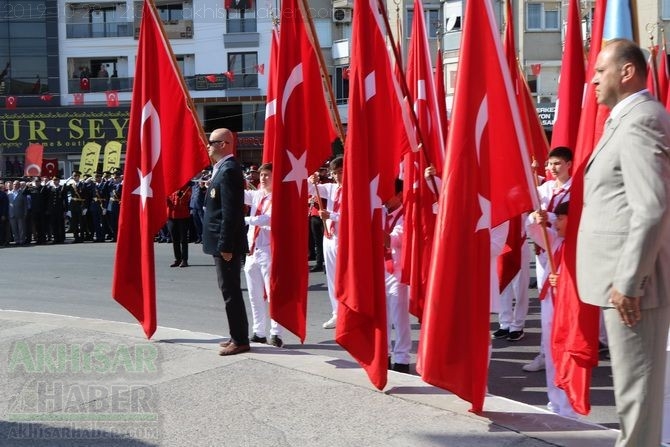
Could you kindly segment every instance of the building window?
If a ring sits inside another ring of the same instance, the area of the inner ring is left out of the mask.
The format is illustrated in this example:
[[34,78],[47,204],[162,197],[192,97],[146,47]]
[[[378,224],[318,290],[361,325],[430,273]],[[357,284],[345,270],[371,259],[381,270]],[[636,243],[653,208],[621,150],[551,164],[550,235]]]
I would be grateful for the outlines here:
[[46,5],[43,1],[25,0],[13,0],[0,3],[0,95],[39,95],[47,91],[48,87],[47,56]]
[[249,52],[247,53],[228,53],[228,71],[233,74],[233,79],[228,82],[229,87],[246,88],[258,88],[258,74],[257,70],[258,64],[257,52]]
[[340,66],[335,68],[335,84],[334,86],[335,90],[336,104],[346,104],[348,100],[349,94],[349,78],[348,74],[349,70],[349,67]]
[[[441,23],[440,18],[440,9],[424,9],[424,19],[428,38],[437,38],[437,33]],[[407,17],[405,34],[406,38],[410,38],[412,30],[414,14],[414,10],[410,8],[407,12]]]
[[662,0],[661,9],[661,18],[664,20],[670,20],[670,0]]
[[159,16],[162,21],[166,22],[184,20],[183,4],[179,3],[169,4],[156,5],[157,10],[158,8]]
[[526,26],[528,31],[558,31],[560,26],[560,3],[527,3],[526,8]]
[[257,32],[256,10],[255,10],[251,1],[247,0],[241,0],[237,2],[228,0],[226,2],[226,16],[227,32],[232,33]]

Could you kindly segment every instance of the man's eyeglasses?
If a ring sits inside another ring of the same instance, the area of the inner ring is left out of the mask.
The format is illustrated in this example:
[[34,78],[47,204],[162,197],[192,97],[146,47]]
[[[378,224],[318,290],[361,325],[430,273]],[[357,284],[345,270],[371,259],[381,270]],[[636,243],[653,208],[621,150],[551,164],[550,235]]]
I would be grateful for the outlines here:
[[219,140],[215,140],[213,141],[208,141],[208,145],[210,145],[210,146],[222,143],[226,143],[225,141]]

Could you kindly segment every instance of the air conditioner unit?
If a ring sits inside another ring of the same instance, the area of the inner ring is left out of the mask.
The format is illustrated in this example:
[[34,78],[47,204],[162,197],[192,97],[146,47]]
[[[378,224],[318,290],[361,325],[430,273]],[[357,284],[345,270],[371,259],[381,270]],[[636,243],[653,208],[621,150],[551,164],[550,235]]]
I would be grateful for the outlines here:
[[332,13],[332,19],[334,23],[351,23],[352,19],[352,9],[348,8],[333,8]]

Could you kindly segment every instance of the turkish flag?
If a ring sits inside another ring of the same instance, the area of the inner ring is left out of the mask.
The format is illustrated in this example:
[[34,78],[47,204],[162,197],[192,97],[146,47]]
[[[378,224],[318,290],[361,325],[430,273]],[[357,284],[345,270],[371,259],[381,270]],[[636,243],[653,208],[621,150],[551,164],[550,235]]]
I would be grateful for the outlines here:
[[445,82],[444,65],[443,54],[440,48],[437,52],[435,75],[435,80],[436,94],[438,103],[440,120],[442,121],[442,127],[445,149],[446,151],[446,145],[448,133],[448,118],[446,102],[446,93]]
[[387,34],[380,26],[384,23],[377,0],[356,2],[353,15],[348,122],[348,131],[344,153],[342,199],[336,267],[336,292],[339,303],[337,316],[336,341],[350,353],[365,370],[372,384],[382,390],[387,383],[387,364],[388,358],[384,247],[382,204],[395,194],[394,183],[398,173],[402,149],[410,147],[403,123],[401,105],[393,67],[386,45]]
[[118,107],[119,103],[118,92],[114,90],[110,90],[112,91],[106,91],[106,95],[107,107]]
[[514,90],[522,119],[522,123],[526,134],[526,140],[528,142],[529,155],[536,161],[539,166],[544,166],[549,152],[549,145],[535,106],[535,102],[531,95],[526,79],[517,60],[517,54],[514,42],[514,38],[515,34],[513,24],[513,18],[511,2],[506,2],[506,12],[507,16],[505,38],[503,42],[503,48],[508,64]]
[[[554,314],[551,350],[555,365],[555,384],[565,391],[574,410],[581,414],[588,414],[590,410],[590,389],[592,368],[597,367],[598,360],[599,308],[581,302],[577,291],[576,276],[576,253],[577,233],[583,205],[583,177],[586,164],[602,132],[604,122],[609,112],[606,107],[597,105],[594,84],[588,83],[586,90],[583,109],[580,120],[578,137],[573,159],[573,172],[570,196],[570,213],[564,241],[560,275],[554,303]],[[602,42],[606,4],[606,0],[597,0],[592,30],[592,42]],[[594,44],[590,50],[586,80],[594,77],[596,59],[601,47]]]
[[270,313],[272,318],[304,341],[306,333],[306,308],[307,302],[308,268],[304,247],[308,245],[308,228],[307,209],[308,197],[307,176],[317,170],[330,155],[334,132],[326,101],[315,48],[311,43],[296,0],[286,0],[282,2],[280,37],[276,71],[276,104],[274,112],[275,130],[274,135],[265,135],[265,139],[274,138],[272,159],[273,165],[273,210],[271,218],[271,244],[273,261],[270,273]]
[[574,151],[576,145],[583,100],[585,81],[585,62],[582,36],[579,0],[569,0],[567,24],[564,50],[559,81],[554,124],[551,145],[554,148],[562,146],[570,148]]
[[446,110],[444,119],[440,116],[441,110],[437,95],[424,19],[422,1],[415,0],[414,5],[415,12],[411,34],[406,77],[423,144],[421,150],[407,155],[404,166],[404,193],[405,221],[403,237],[403,279],[410,284],[410,312],[421,320],[431,257],[435,224],[435,214],[432,206],[437,200],[436,186],[431,190],[429,184],[424,178],[424,171],[431,163],[436,169],[439,176],[442,172],[445,153],[445,144],[443,124],[446,119]]
[[504,58],[498,30],[490,2],[486,0],[469,0],[466,5],[452,118],[450,124],[447,154],[439,203],[434,245],[418,354],[422,359],[420,373],[424,381],[446,389],[472,403],[472,412],[482,411],[488,373],[491,249],[490,230],[501,223],[538,206],[529,165],[528,149],[508,66]]
[[668,56],[667,51],[665,34],[662,32],[662,44],[659,52],[658,75],[658,93],[659,101],[664,104],[666,103],[668,96],[668,89],[670,85],[670,76],[668,72],[668,62],[667,60]]
[[542,68],[541,64],[531,64],[531,71],[534,76],[539,76],[539,75],[541,72],[541,68]]
[[167,219],[166,197],[182,187],[187,181],[209,164],[203,132],[178,68],[175,63],[170,45],[163,32],[157,12],[149,1],[144,1],[127,142],[124,177],[112,289],[112,296],[140,322],[147,337],[151,338],[156,328],[156,304],[153,239]]
[[229,71],[227,71],[222,74],[231,82],[233,82],[235,77],[233,72]]
[[217,76],[213,74],[209,74],[211,75],[206,75],[205,78],[208,82],[213,83],[217,81]]
[[26,149],[25,153],[24,176],[29,177],[40,176],[42,171],[43,151],[43,145],[38,143],[31,143]]
[[53,95],[47,92],[47,93],[44,94],[40,96],[40,98],[42,101],[49,102],[53,97]]
[[265,65],[263,64],[255,64],[254,67],[257,73],[263,75],[265,70]]
[[58,158],[52,159],[42,159],[42,176],[47,176],[45,177],[51,178],[58,174]]
[[15,109],[17,106],[18,98],[15,96],[7,96],[6,98],[5,105],[7,109]]
[[[517,54],[514,41],[515,34],[511,2],[507,1],[506,6],[506,24],[503,47],[523,125],[526,141],[528,141],[529,156],[533,158],[539,166],[544,166],[548,155],[548,142],[543,128],[541,124],[526,80],[517,60]],[[501,294],[509,286],[511,282],[519,273],[522,267],[522,250],[528,249],[525,244],[526,236],[523,221],[523,216],[514,216],[510,221],[504,248],[497,260],[498,288]]]
[[275,127],[277,100],[276,96],[277,86],[276,74],[277,72],[277,59],[279,48],[279,34],[277,29],[273,27],[270,54],[270,60],[268,72],[268,84],[266,98],[265,120],[262,162],[265,163],[271,162],[274,153],[275,133]]
[[73,96],[73,101],[74,105],[83,105],[84,103],[84,93],[74,93]]
[[84,77],[80,78],[80,90],[83,91],[89,91],[90,89],[90,81],[88,77]]
[[647,63],[647,88],[652,96],[655,96],[658,100],[659,86],[658,88],[657,68],[656,59],[658,51],[658,47],[659,46],[655,45],[649,48],[650,54]]

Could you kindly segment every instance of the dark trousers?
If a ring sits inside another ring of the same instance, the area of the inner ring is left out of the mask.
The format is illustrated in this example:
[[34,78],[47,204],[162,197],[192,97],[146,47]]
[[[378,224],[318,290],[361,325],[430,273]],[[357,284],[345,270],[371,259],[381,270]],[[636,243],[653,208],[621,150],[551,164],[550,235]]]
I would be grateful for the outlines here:
[[241,264],[242,254],[234,254],[230,261],[226,261],[218,255],[214,256],[215,267],[217,274],[218,285],[220,289],[224,300],[230,332],[230,337],[235,344],[240,345],[245,345],[249,344],[248,327],[248,322],[246,310],[241,289]]
[[316,254],[316,266],[324,266],[323,243],[324,231],[323,222],[320,217],[314,216],[310,216],[310,230],[312,237],[314,240],[314,246]]
[[173,249],[175,261],[188,261],[188,246],[189,240],[188,236],[190,223],[190,218],[183,219],[168,219],[167,225],[173,245]]

